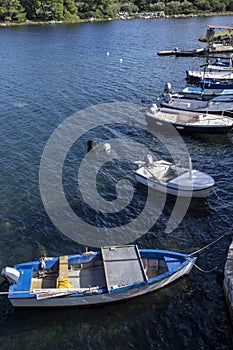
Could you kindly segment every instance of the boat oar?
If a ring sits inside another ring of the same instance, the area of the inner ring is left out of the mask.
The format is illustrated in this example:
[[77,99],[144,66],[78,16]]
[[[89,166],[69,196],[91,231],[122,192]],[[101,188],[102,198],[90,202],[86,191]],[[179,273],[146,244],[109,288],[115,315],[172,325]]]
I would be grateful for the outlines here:
[[37,299],[42,299],[56,297],[63,296],[67,295],[72,294],[83,292],[89,292],[91,293],[98,290],[99,288],[97,285],[96,287],[72,289],[62,289],[57,288],[47,289],[33,289],[33,291],[16,291],[12,292],[8,291],[4,292],[0,292],[0,295],[6,295],[27,294],[35,294]]
[[13,292],[8,291],[4,292],[0,292],[0,295],[4,295],[15,294],[21,294],[30,293],[30,291],[17,291]]
[[96,287],[72,289],[67,289],[63,288],[59,289],[60,288],[54,289],[33,289],[33,294],[36,294],[36,297],[38,300],[41,299],[51,298],[64,296],[79,293],[87,292],[93,293],[93,292],[98,290],[99,288],[97,285]]
[[38,300],[50,298],[60,297],[73,294],[78,293],[78,291],[68,291],[64,292],[56,292],[50,293],[52,292],[48,293],[37,293],[36,295],[36,299]]

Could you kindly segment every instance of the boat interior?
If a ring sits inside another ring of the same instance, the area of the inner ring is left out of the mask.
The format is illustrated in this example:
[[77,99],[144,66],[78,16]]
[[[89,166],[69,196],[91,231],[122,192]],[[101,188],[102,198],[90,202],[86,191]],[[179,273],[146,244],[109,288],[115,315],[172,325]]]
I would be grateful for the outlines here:
[[[95,259],[84,263],[68,264],[68,256],[61,256],[57,265],[49,269],[35,270],[32,275],[30,291],[41,289],[49,289],[64,288],[77,289],[81,291],[107,288],[107,284],[105,272],[104,264],[102,259]],[[144,258],[140,260],[147,280],[164,273],[169,270],[164,258],[160,259],[150,259]]]
[[200,117],[200,115],[198,114],[190,114],[191,112],[184,111],[186,112],[181,111],[177,111],[173,109],[164,109],[157,112],[156,117],[157,118],[162,120],[166,120],[170,122],[184,124],[195,123],[199,121]]
[[188,170],[188,169],[183,168],[167,162],[155,161],[152,165],[148,166],[145,167],[146,172],[145,173],[147,172],[156,179],[160,181],[165,182],[169,181],[189,171]]

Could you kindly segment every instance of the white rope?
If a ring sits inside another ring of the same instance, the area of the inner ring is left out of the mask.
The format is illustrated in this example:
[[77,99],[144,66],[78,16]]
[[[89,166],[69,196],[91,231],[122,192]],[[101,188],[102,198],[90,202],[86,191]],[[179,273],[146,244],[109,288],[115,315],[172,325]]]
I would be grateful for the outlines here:
[[199,267],[199,266],[194,263],[194,266],[200,271],[206,273],[208,273],[212,272],[217,269],[217,266],[210,270],[204,270]]
[[[200,249],[189,255],[192,255],[193,257],[193,255],[198,253],[214,244],[225,236],[229,234],[227,233],[219,237],[214,241]],[[200,271],[205,273],[209,273],[212,272],[217,269],[217,267],[221,265],[220,263],[218,266],[216,266],[210,270],[204,270],[194,263],[194,266]]]
[[213,192],[216,196],[219,201],[223,201],[222,202],[227,204],[227,208],[229,206],[233,206],[231,205],[233,204],[226,201],[220,197],[218,195],[215,189],[213,189]]
[[216,240],[203,247],[189,255],[193,255],[198,253],[203,250],[208,248],[210,246],[214,244],[225,236],[229,234],[227,233],[228,234],[224,234],[216,239]]

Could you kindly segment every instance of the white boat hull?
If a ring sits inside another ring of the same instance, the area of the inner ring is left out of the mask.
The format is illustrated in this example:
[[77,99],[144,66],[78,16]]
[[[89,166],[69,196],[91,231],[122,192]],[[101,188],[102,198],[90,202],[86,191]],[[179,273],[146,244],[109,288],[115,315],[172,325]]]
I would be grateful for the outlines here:
[[144,185],[154,189],[161,192],[176,196],[182,197],[205,198],[209,195],[213,187],[213,186],[203,189],[195,189],[195,188],[190,190],[182,188],[181,186],[176,188],[171,187],[167,186],[169,185],[163,184],[152,179],[148,179],[137,174],[136,175],[136,180],[140,183]]

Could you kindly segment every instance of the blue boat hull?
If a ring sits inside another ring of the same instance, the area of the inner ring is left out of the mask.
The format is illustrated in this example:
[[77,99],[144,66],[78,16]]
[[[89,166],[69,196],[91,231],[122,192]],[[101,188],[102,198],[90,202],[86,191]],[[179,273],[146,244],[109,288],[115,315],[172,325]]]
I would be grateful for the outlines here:
[[[40,290],[43,294],[35,294],[39,291],[35,289],[29,292],[32,276],[41,269],[39,261],[23,264],[16,265],[14,268],[19,271],[21,275],[18,284],[10,286],[9,293],[9,299],[15,308],[61,308],[102,305],[126,300],[150,293],[162,288],[183,276],[188,275],[192,268],[196,258],[188,255],[166,251],[152,250],[138,250],[136,246],[123,246],[121,247],[114,247],[110,254],[114,254],[114,250],[120,249],[126,253],[120,265],[120,272],[114,276],[119,262],[114,259],[106,260],[106,252],[99,252],[85,256],[79,255],[68,256],[68,265],[80,265],[85,270],[85,264],[95,263],[98,270],[103,259],[107,285],[99,288],[88,288],[65,295],[59,293],[59,289],[53,287],[53,292],[57,295],[47,294],[47,292],[51,293],[51,289]],[[124,268],[129,272],[130,265],[137,263],[138,267],[133,268],[131,272],[131,276],[125,276],[125,280],[135,278],[134,275],[139,274],[138,276],[132,284],[114,284],[114,279],[118,280]],[[164,273],[155,274],[150,276],[151,268],[148,263],[152,261],[158,268],[160,259],[162,262],[161,268]],[[47,271],[52,269],[58,262],[58,258],[50,258],[50,260],[46,261]],[[113,272],[108,274],[109,267]],[[132,248],[128,253],[128,247]],[[136,247],[133,251],[132,247]]]

